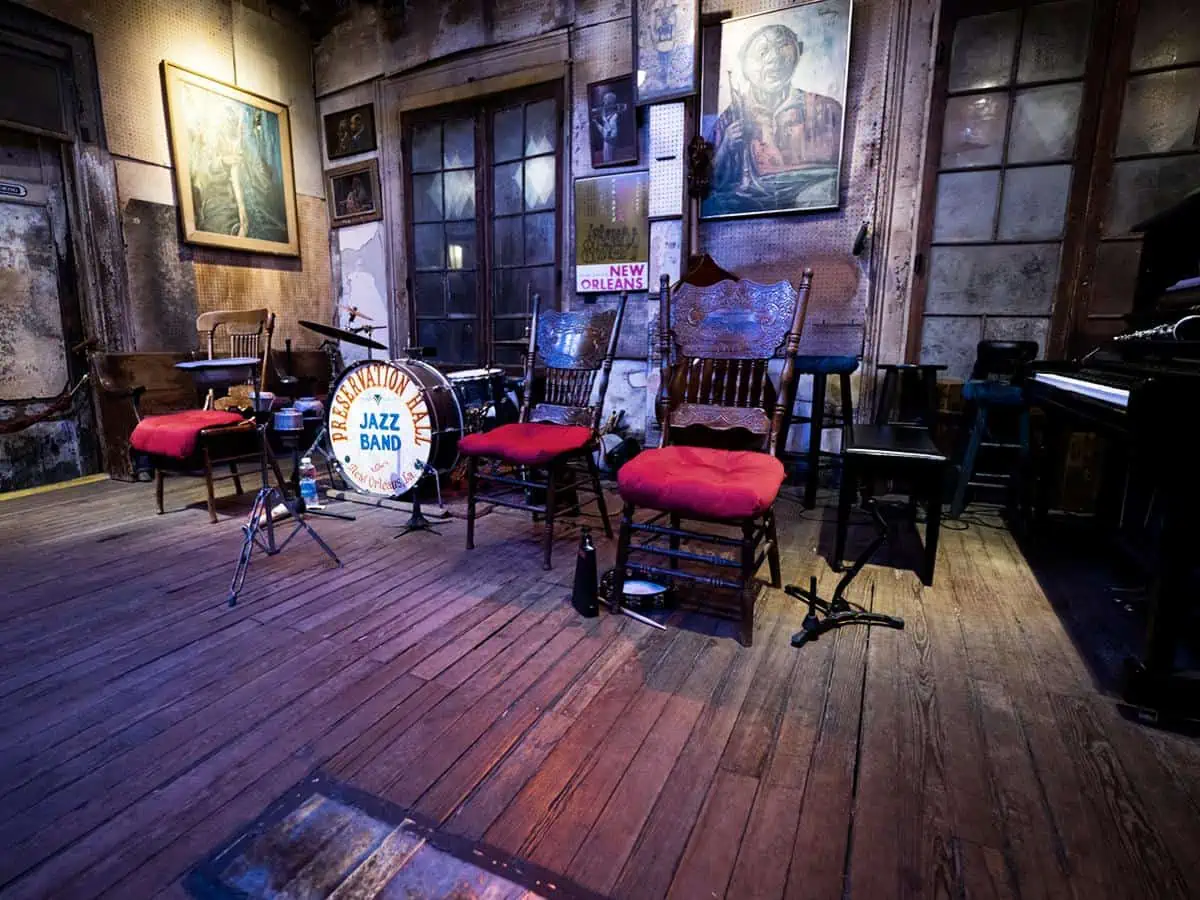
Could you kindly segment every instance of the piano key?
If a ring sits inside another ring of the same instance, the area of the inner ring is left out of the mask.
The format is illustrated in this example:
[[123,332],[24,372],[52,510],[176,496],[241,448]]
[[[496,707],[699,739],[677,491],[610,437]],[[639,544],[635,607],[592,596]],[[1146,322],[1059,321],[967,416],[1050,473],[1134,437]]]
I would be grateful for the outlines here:
[[1040,372],[1033,375],[1033,380],[1071,393],[1083,396],[1123,409],[1128,407],[1130,390],[1083,379],[1049,372]]

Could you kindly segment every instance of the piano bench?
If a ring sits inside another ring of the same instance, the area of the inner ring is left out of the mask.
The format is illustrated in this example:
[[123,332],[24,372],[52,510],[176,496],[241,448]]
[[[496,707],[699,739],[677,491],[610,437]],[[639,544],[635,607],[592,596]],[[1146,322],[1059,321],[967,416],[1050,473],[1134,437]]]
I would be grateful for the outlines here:
[[948,459],[935,444],[928,428],[902,425],[851,425],[844,429],[842,478],[840,492],[833,566],[840,570],[844,559],[851,511],[861,488],[868,493],[875,479],[904,479],[913,485],[914,495],[923,495],[926,508],[926,527],[923,564],[918,574],[926,586],[933,584]]

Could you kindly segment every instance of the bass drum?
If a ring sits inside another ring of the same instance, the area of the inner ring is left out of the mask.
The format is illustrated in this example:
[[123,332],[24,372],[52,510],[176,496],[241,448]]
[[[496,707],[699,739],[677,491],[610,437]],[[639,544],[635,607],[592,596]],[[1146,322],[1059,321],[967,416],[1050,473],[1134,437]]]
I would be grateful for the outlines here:
[[337,380],[330,395],[327,425],[333,454],[345,479],[360,492],[384,496],[396,496],[407,492],[429,468],[441,473],[449,472],[458,461],[458,443],[463,431],[463,415],[458,396],[448,379],[427,363],[414,360],[362,361],[349,367]]

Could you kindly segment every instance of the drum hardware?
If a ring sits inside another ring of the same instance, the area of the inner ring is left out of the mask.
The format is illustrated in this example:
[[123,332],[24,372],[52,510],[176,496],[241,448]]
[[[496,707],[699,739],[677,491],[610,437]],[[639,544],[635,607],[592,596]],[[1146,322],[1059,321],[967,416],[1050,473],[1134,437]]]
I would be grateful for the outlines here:
[[[304,320],[298,320],[299,325],[315,333],[334,340],[362,347],[368,349],[368,359],[370,359],[370,350],[387,350],[386,346],[370,337],[361,335],[355,330],[346,330],[330,325]],[[383,326],[363,326],[367,328],[380,328]],[[339,367],[335,366],[334,371],[338,371]]]
[[435,483],[439,507],[443,506],[440,490],[440,483],[436,470],[429,468],[423,463],[417,463],[418,467],[422,469],[423,473],[409,491],[411,495],[411,514],[402,531],[394,537],[399,538],[416,531],[427,531],[437,536],[441,536],[440,532],[435,529],[432,524],[424,515],[421,508],[420,491],[420,483],[426,474],[432,473]]
[[[626,604],[639,599],[627,589],[623,591],[624,599],[621,605],[617,608],[619,612],[624,614],[635,620],[659,630],[666,630],[666,626],[632,609]],[[599,597],[612,611],[614,606],[612,597],[614,576],[614,570],[610,569],[600,578]],[[662,588],[665,593],[670,588]]]

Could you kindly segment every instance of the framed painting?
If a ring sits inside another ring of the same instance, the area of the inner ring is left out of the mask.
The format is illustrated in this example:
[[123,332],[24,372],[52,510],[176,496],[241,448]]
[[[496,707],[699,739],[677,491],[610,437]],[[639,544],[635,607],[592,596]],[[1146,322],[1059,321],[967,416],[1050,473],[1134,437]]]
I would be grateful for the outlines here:
[[821,0],[814,2],[725,21],[706,34],[701,107],[701,131],[714,148],[711,190],[701,203],[702,219],[837,209],[839,201],[852,0]]
[[576,291],[580,293],[612,293],[624,291],[645,291],[648,286],[649,232],[647,215],[649,186],[649,174],[645,170],[578,178],[574,182],[576,276]]
[[699,30],[700,0],[633,0],[633,50],[636,104],[641,105],[686,97],[696,93],[697,69],[697,38]]
[[287,106],[198,74],[164,61],[162,65],[171,150],[184,240],[193,244],[298,257],[299,249],[289,116]]
[[351,164],[331,170],[326,173],[331,222],[334,228],[383,219],[378,160],[372,159],[363,162]]
[[632,75],[588,84],[588,109],[591,162],[592,168],[636,164],[638,160],[636,113],[633,95],[634,91]]
[[377,150],[376,128],[372,103],[368,103],[355,107],[324,115],[323,124],[327,159],[331,160]]

